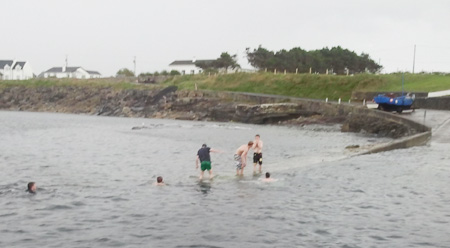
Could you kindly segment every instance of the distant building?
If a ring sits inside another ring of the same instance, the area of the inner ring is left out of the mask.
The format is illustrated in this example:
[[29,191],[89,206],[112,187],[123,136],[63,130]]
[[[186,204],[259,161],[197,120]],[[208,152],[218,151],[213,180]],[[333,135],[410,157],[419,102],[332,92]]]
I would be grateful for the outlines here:
[[198,60],[192,59],[194,60],[176,60],[172,62],[169,66],[170,70],[175,70],[179,72],[183,75],[192,74],[199,74],[203,72],[202,68],[200,68],[195,65],[196,62],[201,62],[210,63],[214,61],[215,60]]
[[19,61],[13,60],[0,60],[0,79],[7,80],[24,80],[28,79],[33,78],[34,75],[31,67],[28,62]]
[[[199,74],[203,72],[202,68],[196,66],[196,63],[204,63],[208,64],[213,62],[217,60],[198,60],[192,59],[194,60],[176,60],[169,64],[169,70],[175,70],[179,72],[183,75],[194,74]],[[217,71],[220,73],[225,73],[246,72],[255,72],[255,70],[251,69],[244,70],[239,67],[235,68],[228,68],[228,70],[225,70],[225,68],[219,68]]]
[[39,77],[48,78],[72,78],[83,79],[100,78],[101,76],[100,72],[86,70],[81,67],[68,67],[64,66],[62,67],[54,67],[40,74]]

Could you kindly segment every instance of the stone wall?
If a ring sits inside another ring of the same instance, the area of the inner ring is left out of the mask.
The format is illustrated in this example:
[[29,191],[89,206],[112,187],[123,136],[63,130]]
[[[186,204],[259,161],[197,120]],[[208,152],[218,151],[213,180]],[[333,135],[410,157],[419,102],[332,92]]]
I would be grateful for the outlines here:
[[440,110],[450,110],[450,97],[437,97],[435,98],[420,98],[415,100],[413,106],[415,108],[431,109]]

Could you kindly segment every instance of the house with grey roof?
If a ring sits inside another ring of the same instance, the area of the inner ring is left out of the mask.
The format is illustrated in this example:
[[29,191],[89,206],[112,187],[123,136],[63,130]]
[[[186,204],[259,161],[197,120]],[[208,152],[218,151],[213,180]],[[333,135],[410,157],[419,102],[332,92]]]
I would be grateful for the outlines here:
[[25,61],[7,60],[0,60],[0,79],[5,80],[26,80],[34,77],[33,71],[29,63]]
[[215,60],[198,60],[194,59],[192,60],[176,60],[172,62],[169,66],[170,70],[175,70],[179,72],[183,75],[190,74],[199,74],[203,72],[202,68],[197,67],[195,64],[198,62],[210,63],[214,61]]
[[78,66],[74,67],[62,66],[64,67],[54,67],[40,74],[39,77],[48,78],[70,78],[85,79],[98,78],[102,77],[100,73],[96,71],[86,70],[83,68]]

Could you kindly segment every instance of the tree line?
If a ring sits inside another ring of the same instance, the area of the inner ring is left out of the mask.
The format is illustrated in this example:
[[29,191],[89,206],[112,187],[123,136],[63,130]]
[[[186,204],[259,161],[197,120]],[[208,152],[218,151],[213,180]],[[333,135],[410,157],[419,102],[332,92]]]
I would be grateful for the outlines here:
[[[354,52],[339,46],[330,49],[326,47],[319,50],[315,50],[307,51],[299,47],[288,50],[283,49],[276,52],[270,51],[260,46],[252,51],[248,47],[246,50],[247,59],[252,66],[261,71],[272,71],[276,70],[280,72],[285,71],[291,73],[322,73],[338,74],[377,73],[383,68],[370,58],[368,54],[362,53],[359,55]],[[215,72],[224,71],[225,73],[230,69],[241,68],[237,61],[237,55],[231,55],[224,51],[216,60],[202,60],[195,62],[196,66],[203,69],[203,72]],[[181,75],[178,71],[173,70],[169,72],[165,71],[150,73],[142,73],[138,76]],[[135,76],[131,70],[125,68],[117,71],[117,76]]]
[[311,73],[327,73],[345,74],[349,73],[352,74],[369,72],[370,73],[375,73],[380,71],[382,67],[371,59],[368,54],[362,53],[358,56],[355,52],[339,47],[325,48],[318,50],[306,51],[299,47],[293,48],[288,51],[284,49],[276,52],[268,50],[260,46],[252,51],[248,47],[246,50],[247,58],[250,64],[259,70],[278,71],[285,71],[292,73],[309,73],[311,69]]

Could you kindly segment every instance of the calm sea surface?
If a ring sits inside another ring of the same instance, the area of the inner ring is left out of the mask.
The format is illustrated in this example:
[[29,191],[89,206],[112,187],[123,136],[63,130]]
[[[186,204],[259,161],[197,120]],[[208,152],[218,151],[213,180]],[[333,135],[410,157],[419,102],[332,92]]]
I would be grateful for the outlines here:
[[[312,126],[303,128],[249,125],[234,123],[191,122],[183,121],[102,117],[42,113],[0,112],[0,247],[343,247],[450,247],[450,158],[448,142],[433,142],[428,146],[354,157],[344,148],[349,145],[367,145],[389,141],[355,134],[340,133],[337,127]],[[264,142],[264,171],[270,171],[277,182],[263,183],[259,174],[253,174],[253,168],[247,166],[244,177],[236,177],[233,165],[233,154],[238,146],[251,140],[258,132]],[[199,182],[195,162],[196,153],[203,142],[223,152],[212,156],[215,180]],[[34,195],[24,192],[28,181],[37,182],[38,193]],[[168,185],[160,187],[152,185],[157,176],[163,176]],[[144,130],[132,130],[133,126],[145,126]]]

